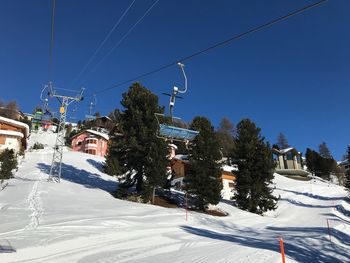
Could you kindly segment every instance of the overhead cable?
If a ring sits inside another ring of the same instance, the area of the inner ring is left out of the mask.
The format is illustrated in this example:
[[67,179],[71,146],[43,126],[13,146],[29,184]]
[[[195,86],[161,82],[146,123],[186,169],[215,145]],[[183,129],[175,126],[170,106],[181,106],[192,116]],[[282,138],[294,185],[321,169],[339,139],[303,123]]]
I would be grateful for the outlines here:
[[111,55],[114,50],[120,46],[120,45],[132,31],[147,15],[160,0],[156,0],[145,12],[143,15],[123,36],[111,49],[97,64],[94,68],[93,71],[94,71],[104,62],[107,57]]
[[[261,25],[252,28],[242,33],[233,36],[223,41],[214,44],[208,47],[189,55],[178,59],[174,61],[159,67],[150,71],[129,79],[118,83],[111,86],[107,88],[94,92],[94,94],[97,94],[105,92],[121,86],[131,82],[136,81],[145,77],[163,70],[175,65],[180,62],[184,62],[202,54],[206,53],[214,49],[225,45],[249,35],[267,28],[275,24],[287,19],[311,9],[327,2],[329,0],[322,0],[315,3],[306,6],[283,16],[281,16]],[[90,96],[92,95],[87,95]]]
[[100,50],[110,37],[112,34],[120,24],[128,12],[135,2],[137,0],[133,0],[131,3],[123,13],[116,23],[114,25],[106,36],[96,49],[82,69],[78,74],[73,81],[73,83],[77,81],[82,75],[86,70],[88,67],[92,62]]

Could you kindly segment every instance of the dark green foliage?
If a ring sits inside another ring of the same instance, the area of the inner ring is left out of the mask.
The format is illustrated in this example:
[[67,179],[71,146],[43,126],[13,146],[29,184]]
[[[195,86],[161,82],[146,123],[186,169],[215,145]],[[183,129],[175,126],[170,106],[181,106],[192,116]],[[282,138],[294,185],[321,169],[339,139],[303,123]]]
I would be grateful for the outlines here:
[[281,149],[285,149],[290,147],[290,145],[288,143],[287,139],[284,134],[280,132],[277,138],[277,144],[280,150]]
[[216,133],[216,135],[220,145],[220,149],[224,157],[230,157],[228,156],[232,153],[234,146],[234,138],[233,138],[235,130],[234,131],[234,126],[228,118],[223,118],[220,123],[219,127]]
[[272,152],[268,143],[265,143],[264,138],[260,134],[260,128],[257,128],[255,124],[248,119],[243,119],[237,126],[237,135],[235,141],[235,146],[232,157],[237,162],[239,171],[237,172],[236,183],[236,192],[234,198],[239,208],[255,213],[261,214],[267,211],[276,209],[276,204],[277,198],[272,195],[272,190],[270,186],[275,175],[273,175],[275,166],[272,156]]
[[[345,187],[349,193],[350,196],[350,168],[348,168],[346,172]],[[348,158],[346,158],[350,166],[350,146],[348,146],[347,151],[347,155],[346,157]]]
[[314,151],[307,147],[305,155],[306,160],[306,164],[309,171],[313,174],[315,174],[316,170],[316,166],[317,162],[316,160],[318,153]]
[[38,142],[37,142],[33,145],[32,149],[36,150],[40,149],[44,149],[44,145]]
[[30,130],[31,130],[32,126],[32,122],[29,120],[27,116],[24,117],[24,118],[19,121],[26,124],[27,124]]
[[209,120],[203,117],[196,117],[193,121],[190,128],[199,131],[199,135],[196,137],[190,150],[189,165],[189,171],[185,178],[185,186],[187,191],[191,194],[196,195],[198,202],[198,208],[205,210],[208,204],[217,204],[221,198],[221,191],[222,187],[221,174],[219,160],[221,160],[221,155],[217,138]]
[[1,180],[5,179],[9,179],[14,176],[12,171],[17,168],[17,161],[16,156],[13,149],[5,149],[4,151],[0,153],[0,161],[1,165],[0,172],[0,178]]
[[129,91],[123,94],[123,98],[120,104],[124,107],[124,111],[119,115],[119,129],[122,136],[113,136],[109,146],[105,169],[109,174],[116,175],[125,174],[125,181],[120,187],[129,188],[135,184],[138,194],[142,194],[145,199],[149,198],[153,188],[164,185],[166,181],[166,173],[165,169],[167,165],[167,144],[156,136],[158,127],[157,121],[154,115],[157,112],[162,112],[162,110],[158,105],[158,97],[142,86],[138,83],[134,83],[129,89]]
[[[336,171],[337,165],[336,161],[332,158],[328,149],[328,153],[323,152],[323,156],[321,154],[308,148],[307,147],[305,158],[306,156],[306,164],[310,172],[315,175],[323,178],[329,180],[331,172],[332,172]],[[326,156],[330,156],[330,158],[323,157]]]

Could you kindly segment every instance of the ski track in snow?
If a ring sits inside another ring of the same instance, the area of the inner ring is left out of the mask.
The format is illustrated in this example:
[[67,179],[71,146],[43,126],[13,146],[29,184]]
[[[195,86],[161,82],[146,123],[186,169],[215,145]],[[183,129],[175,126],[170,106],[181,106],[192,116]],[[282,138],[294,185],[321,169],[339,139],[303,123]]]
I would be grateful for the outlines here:
[[[16,176],[0,194],[0,262],[52,262],[56,263],[77,262],[83,263],[138,262],[142,263],[165,262],[180,263],[184,262],[209,263],[239,262],[244,263],[281,262],[279,251],[279,237],[284,237],[287,262],[350,262],[349,250],[350,246],[350,205],[342,199],[347,194],[339,187],[321,182],[304,182],[296,181],[280,176],[276,176],[276,196],[281,195],[278,209],[268,213],[262,217],[240,210],[228,204],[220,203],[219,207],[231,214],[227,217],[221,218],[190,212],[188,223],[183,209],[168,209],[149,205],[133,203],[114,199],[106,190],[106,184],[115,185],[115,179],[104,175],[95,166],[104,159],[90,155],[65,151],[63,161],[64,173],[61,183],[57,184],[47,182],[52,153],[51,145],[54,141],[54,135],[46,134],[32,135],[31,144],[36,140],[43,140],[48,146],[43,150],[28,153]],[[331,225],[332,244],[330,243],[326,223],[327,218]],[[10,248],[8,253],[1,253],[4,245]]]

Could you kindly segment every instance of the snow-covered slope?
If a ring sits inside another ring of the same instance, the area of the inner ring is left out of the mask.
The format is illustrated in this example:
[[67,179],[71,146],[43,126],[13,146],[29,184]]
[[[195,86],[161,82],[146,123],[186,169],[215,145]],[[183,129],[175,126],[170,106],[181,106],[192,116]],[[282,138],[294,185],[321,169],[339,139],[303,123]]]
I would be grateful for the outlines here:
[[[217,217],[191,212],[186,223],[184,209],[168,209],[151,205],[134,203],[116,199],[108,193],[117,187],[116,180],[104,174],[99,170],[104,159],[91,155],[66,151],[63,160],[63,180],[58,184],[47,182],[55,134],[38,134],[31,137],[31,144],[38,140],[48,146],[44,149],[27,153],[26,158],[15,177],[0,194],[0,262],[238,262],[281,262],[279,251],[279,236],[284,238],[287,262],[350,262],[349,250],[350,246],[350,205],[343,200],[346,193],[342,188],[319,181],[304,182],[292,180],[276,174],[276,185],[275,194],[281,196],[278,209],[263,217],[240,210],[227,203],[220,203],[219,207],[230,213],[227,217]],[[331,243],[328,235],[327,218],[331,227]]]

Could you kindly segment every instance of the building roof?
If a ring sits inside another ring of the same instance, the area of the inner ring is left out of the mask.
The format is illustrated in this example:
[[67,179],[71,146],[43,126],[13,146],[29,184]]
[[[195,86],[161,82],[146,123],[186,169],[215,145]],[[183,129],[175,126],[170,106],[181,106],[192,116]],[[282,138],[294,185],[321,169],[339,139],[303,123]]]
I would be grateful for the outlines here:
[[21,128],[25,130],[25,132],[24,136],[27,137],[29,136],[29,126],[27,124],[11,119],[0,116],[0,122],[3,122],[11,125],[17,127]]
[[95,135],[99,136],[107,140],[107,141],[109,140],[109,136],[107,134],[93,130],[89,129],[85,131]]
[[18,137],[22,138],[24,137],[23,133],[15,131],[7,130],[0,130],[0,134],[3,135],[9,135]]
[[292,152],[300,154],[300,152],[298,152],[294,147],[290,147],[288,148],[283,149],[279,149],[273,148],[273,150],[272,148],[273,152],[281,154],[284,154],[292,151]]

